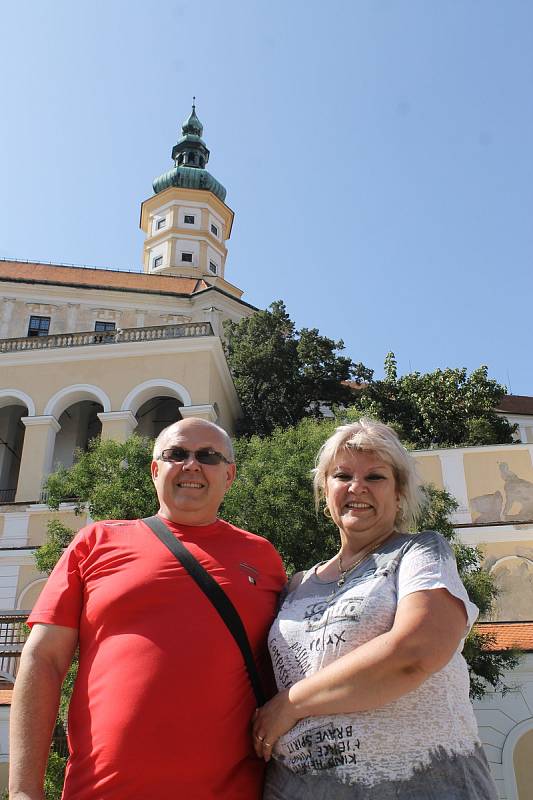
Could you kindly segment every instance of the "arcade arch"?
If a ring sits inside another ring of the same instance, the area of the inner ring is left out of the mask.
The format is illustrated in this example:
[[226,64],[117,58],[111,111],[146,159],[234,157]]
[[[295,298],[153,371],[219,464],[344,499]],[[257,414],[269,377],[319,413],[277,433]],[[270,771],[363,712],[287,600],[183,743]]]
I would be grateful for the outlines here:
[[106,393],[97,386],[84,384],[77,384],[61,389],[48,401],[43,414],[56,418],[61,428],[56,434],[52,459],[52,469],[56,469],[60,464],[68,468],[73,463],[75,450],[79,449],[86,450],[90,441],[100,435],[102,426],[98,416],[98,412],[108,412],[111,408],[111,403]]
[[47,578],[40,578],[33,581],[25,587],[20,593],[17,604],[17,608],[23,610],[31,610],[35,604],[46,582]]
[[21,461],[25,432],[25,427],[22,421],[22,417],[35,415],[35,406],[32,399],[25,393],[18,390],[6,389],[0,391],[0,503],[9,503],[15,500]]
[[138,385],[126,397],[122,405],[122,410],[131,410],[138,422],[135,432],[139,435],[151,438],[155,438],[164,428],[181,418],[180,407],[191,405],[191,398],[187,389],[180,384],[164,379],[154,379]]
[[533,718],[530,717],[516,725],[508,734],[503,747],[502,756],[502,768],[507,800],[530,800],[531,787],[533,783],[533,762],[531,758],[533,743]]

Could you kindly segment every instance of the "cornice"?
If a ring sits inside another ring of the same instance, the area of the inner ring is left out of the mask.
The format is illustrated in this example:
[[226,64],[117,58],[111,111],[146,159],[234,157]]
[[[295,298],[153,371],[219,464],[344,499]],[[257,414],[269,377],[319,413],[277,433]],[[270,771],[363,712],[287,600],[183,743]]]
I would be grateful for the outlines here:
[[198,229],[197,233],[191,228],[182,228],[175,226],[171,226],[146,237],[145,242],[145,246],[154,247],[170,239],[179,239],[183,241],[202,241],[211,246],[226,258],[228,253],[227,248],[215,237],[210,232],[205,229]]
[[[29,287],[36,286],[47,286],[56,287],[64,292],[64,299],[67,304],[75,300],[75,304],[84,305],[89,304],[94,305],[96,301],[95,296],[80,297],[79,290],[98,295],[98,302],[101,303],[106,300],[106,293],[109,293],[109,303],[115,308],[115,296],[117,292],[125,294],[146,295],[145,303],[150,304],[148,310],[157,310],[153,305],[155,296],[159,296],[166,302],[171,302],[175,303],[178,298],[187,306],[206,291],[214,291],[241,305],[256,311],[256,307],[234,296],[215,286],[210,286],[190,294],[186,294],[161,290],[136,289],[127,287],[89,286],[85,284],[65,283],[39,280],[4,278],[0,277],[0,283],[4,282],[15,284],[11,293],[2,286],[3,299],[26,301],[24,294],[30,295],[31,289],[21,290],[21,285],[25,284]],[[129,302],[122,301],[122,307],[139,310],[139,300],[143,298],[136,298]],[[52,301],[58,302],[58,297],[50,294],[39,294],[43,302]],[[198,276],[199,281],[206,276]]]
[[420,455],[424,456],[454,453],[457,454],[479,453],[493,451],[511,450],[514,452],[521,450],[529,450],[533,457],[533,443],[508,443],[506,444],[499,444],[474,446],[451,448],[438,448],[423,450],[411,450],[409,453],[415,457]]

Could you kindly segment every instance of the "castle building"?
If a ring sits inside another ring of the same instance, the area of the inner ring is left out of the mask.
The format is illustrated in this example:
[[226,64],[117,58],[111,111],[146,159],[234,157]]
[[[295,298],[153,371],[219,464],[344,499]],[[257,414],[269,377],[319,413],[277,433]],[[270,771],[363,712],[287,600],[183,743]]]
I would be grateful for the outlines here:
[[[79,529],[87,519],[74,513],[74,504],[64,503],[57,512],[50,511],[43,495],[43,480],[59,465],[70,466],[77,448],[84,448],[95,435],[124,442],[133,432],[153,437],[174,420],[194,416],[217,422],[232,434],[241,409],[223,351],[223,322],[251,315],[256,309],[242,299],[243,292],[226,279],[227,244],[235,215],[226,203],[226,189],[206,170],[210,154],[203,138],[203,128],[194,106],[172,151],[173,167],[153,181],[154,194],[142,203],[140,225],[144,233],[143,272],[135,272],[0,260],[0,605],[0,790],[7,785],[9,701],[24,636],[21,626],[47,579],[35,569],[34,551],[44,540],[48,520],[58,518],[70,528]],[[495,648],[518,644],[526,651],[520,667],[507,678],[513,690],[504,695],[491,691],[475,706],[481,735],[502,800],[528,800],[533,784],[533,497],[533,398],[507,397],[499,411],[518,426],[519,444],[415,452],[423,480],[450,491],[460,504],[453,521],[464,543],[479,545],[501,591],[493,617],[480,625],[495,636]]]
[[[210,154],[202,138],[203,129],[194,108],[183,125],[181,137],[171,152],[175,167],[154,180],[154,194],[141,205],[141,227],[145,235],[142,273],[8,261],[0,261],[0,278],[3,299],[0,326],[2,373],[0,392],[0,502],[35,503],[40,497],[43,479],[57,464],[70,465],[75,447],[84,447],[93,436],[123,440],[133,432],[153,436],[173,419],[193,415],[217,421],[231,432],[240,410],[221,344],[223,320],[238,320],[255,310],[242,300],[242,291],[225,279],[227,248],[234,214],[225,203],[226,189],[205,169]],[[24,537],[22,522],[15,533],[10,525],[3,535],[11,540]]]
[[499,590],[493,612],[476,627],[479,632],[493,637],[493,643],[487,648],[495,651],[518,647],[523,653],[518,668],[503,677],[508,690],[504,693],[489,689],[483,698],[474,702],[480,735],[501,800],[527,800],[532,797],[533,776],[533,398],[505,397],[499,412],[518,425],[520,441],[515,444],[419,451],[415,454],[423,480],[450,492],[460,504],[452,519],[457,534],[465,544],[480,547],[484,557],[484,566],[492,575]]

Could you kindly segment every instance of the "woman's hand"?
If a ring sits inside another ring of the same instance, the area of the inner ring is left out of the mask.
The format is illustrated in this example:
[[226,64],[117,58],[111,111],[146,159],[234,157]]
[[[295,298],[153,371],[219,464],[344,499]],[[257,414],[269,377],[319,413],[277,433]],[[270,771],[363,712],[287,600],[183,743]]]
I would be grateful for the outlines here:
[[299,718],[289,699],[289,690],[284,690],[276,695],[262,707],[256,710],[253,719],[253,741],[256,754],[268,762],[271,757],[273,747],[278,739],[298,722]]

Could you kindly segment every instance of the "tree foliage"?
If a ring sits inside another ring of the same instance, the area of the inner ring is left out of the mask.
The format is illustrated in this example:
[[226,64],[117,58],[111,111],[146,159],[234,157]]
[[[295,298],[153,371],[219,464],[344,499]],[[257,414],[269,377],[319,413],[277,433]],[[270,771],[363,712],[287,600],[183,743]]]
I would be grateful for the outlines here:
[[294,425],[306,416],[321,416],[321,409],[351,403],[351,391],[344,382],[352,379],[369,380],[373,372],[361,364],[355,364],[350,358],[337,354],[344,349],[344,344],[321,335],[316,328],[297,331],[282,301],[275,301],[270,307],[236,323],[231,321],[225,323],[226,342],[225,347],[227,359],[244,414],[241,424],[241,432],[247,434],[269,435],[277,427],[285,428]]
[[68,546],[74,535],[74,531],[66,526],[59,519],[52,519],[47,524],[47,535],[44,543],[36,550],[35,555],[36,566],[40,572],[50,574],[58,561],[64,549]]
[[465,368],[445,369],[423,374],[414,371],[398,378],[395,355],[391,351],[385,359],[385,374],[382,380],[370,380],[364,389],[354,393],[354,404],[362,411],[388,424],[393,425],[404,442],[411,442],[419,448],[463,446],[510,443],[515,426],[511,426],[505,418],[497,415],[495,411],[506,392],[506,388],[488,377],[488,369],[483,365],[469,374]]
[[335,422],[304,419],[294,427],[274,430],[271,436],[242,437],[234,443],[238,468],[236,480],[224,501],[222,515],[234,524],[267,537],[281,554],[288,572],[292,573],[325,558],[332,557],[338,548],[337,532],[329,519],[315,512],[311,486],[311,472],[318,449],[335,427]]
[[92,439],[88,451],[76,450],[74,465],[68,468],[62,467],[48,477],[45,486],[49,506],[57,510],[61,502],[75,500],[77,513],[86,508],[93,519],[135,519],[157,511],[157,502],[150,474],[150,466],[153,441],[135,435],[122,443],[110,440]]
[[[280,552],[289,573],[330,558],[339,550],[338,533],[333,523],[315,510],[312,492],[311,472],[318,449],[332,432],[338,421],[304,419],[293,428],[275,430],[271,436],[242,438],[236,441],[238,475],[224,502],[223,516],[236,525],[266,536]],[[481,552],[460,542],[455,535],[449,516],[457,507],[456,501],[446,492],[429,485],[424,487],[427,502],[416,524],[416,530],[438,530],[449,540],[455,552],[460,574],[470,596],[483,613],[490,609],[495,593],[491,576],[483,569]],[[478,696],[483,693],[484,679],[496,688],[501,688],[503,672],[516,666],[516,652],[498,653],[480,650],[488,640],[476,632],[470,636],[465,653],[471,673],[473,693]],[[358,414],[351,409],[347,415],[352,421]]]
[[44,785],[44,791],[46,800],[61,800],[65,773],[67,758],[52,750],[49,756]]

